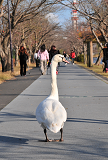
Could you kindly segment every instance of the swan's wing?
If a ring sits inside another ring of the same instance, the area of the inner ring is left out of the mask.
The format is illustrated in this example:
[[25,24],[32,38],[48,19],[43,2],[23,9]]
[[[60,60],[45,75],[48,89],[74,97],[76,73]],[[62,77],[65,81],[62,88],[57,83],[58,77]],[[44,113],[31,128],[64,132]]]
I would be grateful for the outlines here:
[[65,109],[59,101],[53,101],[52,105],[53,117],[53,122],[50,124],[49,129],[50,130],[56,133],[62,128],[63,128],[64,122],[66,121],[67,117],[67,113]]
[[53,122],[53,118],[51,108],[52,105],[50,104],[52,104],[51,101],[46,100],[48,101],[45,100],[43,101],[39,104],[39,105],[36,110],[36,117],[37,121],[41,124],[43,128],[47,128],[47,126],[49,126],[51,122],[52,120]]
[[43,126],[45,126],[42,128],[48,128],[50,130],[54,132],[58,132],[63,126],[63,125],[67,118],[67,114],[65,109],[59,101],[51,99],[47,99],[40,103],[36,110],[36,117],[39,123]]

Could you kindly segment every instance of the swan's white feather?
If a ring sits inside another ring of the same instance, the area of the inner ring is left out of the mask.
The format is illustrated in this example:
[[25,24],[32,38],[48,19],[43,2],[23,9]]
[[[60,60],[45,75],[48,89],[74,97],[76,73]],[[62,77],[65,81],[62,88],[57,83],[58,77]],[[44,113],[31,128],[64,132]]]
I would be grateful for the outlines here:
[[41,102],[37,108],[36,113],[36,117],[38,121],[42,126],[45,129],[46,128],[55,133],[58,133],[56,132],[60,131],[61,128],[63,128],[64,122],[65,122],[67,118],[67,114],[65,109],[60,102],[54,99],[46,98],[45,100]]
[[52,60],[51,71],[52,78],[51,89],[52,87],[51,92],[51,94],[44,100],[39,104],[36,110],[36,118],[37,120],[45,130],[46,128],[55,133],[57,133],[62,127],[63,129],[64,122],[66,121],[67,117],[67,113],[65,109],[59,101],[58,95],[58,91],[56,79],[56,69],[58,62],[62,62],[62,60],[63,56],[59,54],[57,55],[55,55]]

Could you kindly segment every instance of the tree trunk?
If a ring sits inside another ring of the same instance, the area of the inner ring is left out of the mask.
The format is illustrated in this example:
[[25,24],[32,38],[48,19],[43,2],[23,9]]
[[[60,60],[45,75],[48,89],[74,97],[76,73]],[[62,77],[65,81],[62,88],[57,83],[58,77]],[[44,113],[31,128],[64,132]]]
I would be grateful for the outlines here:
[[16,46],[15,59],[15,66],[18,66],[18,46]]
[[103,56],[103,50],[100,51],[102,52],[100,52],[98,57],[95,63],[95,65],[99,65],[101,61],[101,59]]
[[92,67],[93,65],[93,50],[92,41],[91,41],[87,43],[87,65],[88,67]]
[[83,47],[84,59],[84,64],[87,64],[87,43],[83,43]]
[[0,9],[2,6],[3,0],[0,0]]
[[8,45],[7,49],[8,53],[7,60],[7,71],[10,71],[11,69],[11,58],[10,45]]
[[3,69],[1,70],[4,72],[11,70],[11,57],[10,53],[9,40],[8,42],[9,36],[8,36],[3,40],[2,45],[4,55],[2,57],[2,61],[1,59]]
[[1,57],[2,68],[2,72],[6,72],[7,70],[7,58],[5,57]]
[[2,41],[2,37],[0,37],[0,54],[2,67],[2,72],[6,72],[7,70],[7,57],[4,52],[2,48],[1,41]]

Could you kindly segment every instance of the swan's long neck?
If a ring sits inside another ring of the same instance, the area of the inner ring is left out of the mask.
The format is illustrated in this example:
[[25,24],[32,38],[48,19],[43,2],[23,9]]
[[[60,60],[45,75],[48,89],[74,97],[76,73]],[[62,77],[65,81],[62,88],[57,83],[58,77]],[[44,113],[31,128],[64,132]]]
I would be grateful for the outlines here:
[[56,68],[58,63],[54,61],[52,61],[51,66],[51,76],[52,80],[51,85],[51,92],[50,96],[52,96],[56,99],[58,100],[58,92],[57,83],[56,72]]

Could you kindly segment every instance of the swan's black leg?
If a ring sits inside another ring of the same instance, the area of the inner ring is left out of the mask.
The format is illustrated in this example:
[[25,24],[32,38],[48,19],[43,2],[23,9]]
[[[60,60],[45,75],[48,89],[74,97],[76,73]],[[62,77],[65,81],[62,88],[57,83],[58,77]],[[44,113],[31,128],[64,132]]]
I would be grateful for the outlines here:
[[50,141],[47,136],[47,131],[48,130],[44,129],[44,133],[46,138],[46,142],[49,142]]
[[60,141],[63,141],[63,128],[60,129],[61,135]]
[[47,136],[47,131],[48,130],[44,129],[44,132],[46,139],[45,141],[47,142],[58,141],[63,141],[63,128],[60,129],[61,135],[61,136],[60,140],[49,140]]

